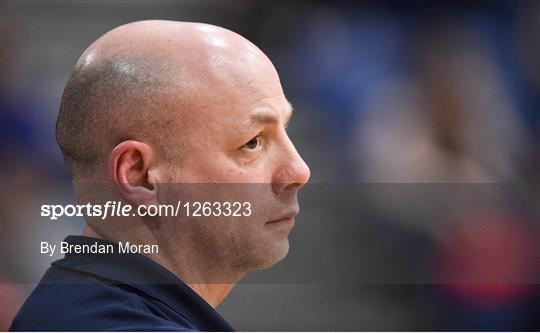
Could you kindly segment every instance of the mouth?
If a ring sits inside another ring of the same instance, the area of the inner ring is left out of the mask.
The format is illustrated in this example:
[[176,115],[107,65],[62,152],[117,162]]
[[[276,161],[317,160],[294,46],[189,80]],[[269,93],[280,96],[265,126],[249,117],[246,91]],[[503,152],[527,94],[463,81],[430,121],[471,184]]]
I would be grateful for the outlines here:
[[284,215],[283,215],[277,219],[266,222],[265,225],[271,226],[288,225],[293,225],[295,221],[295,217],[298,215],[299,211],[300,210],[296,209]]

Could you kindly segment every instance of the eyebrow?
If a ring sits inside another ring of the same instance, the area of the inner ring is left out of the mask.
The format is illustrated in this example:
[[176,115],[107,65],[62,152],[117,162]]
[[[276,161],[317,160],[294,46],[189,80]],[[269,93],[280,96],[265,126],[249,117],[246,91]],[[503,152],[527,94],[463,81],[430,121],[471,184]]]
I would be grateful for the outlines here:
[[[266,124],[277,124],[279,121],[277,116],[275,112],[271,111],[265,108],[255,111],[251,116],[251,122],[257,124],[261,125]],[[292,116],[293,108],[291,104],[287,102],[288,107],[287,108],[287,115],[285,119],[285,126],[286,128]]]

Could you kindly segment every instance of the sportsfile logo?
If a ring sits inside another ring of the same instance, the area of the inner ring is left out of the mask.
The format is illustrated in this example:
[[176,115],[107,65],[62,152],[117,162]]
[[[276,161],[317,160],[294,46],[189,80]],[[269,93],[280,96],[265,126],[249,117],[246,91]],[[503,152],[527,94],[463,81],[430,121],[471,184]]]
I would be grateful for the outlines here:
[[134,209],[132,205],[121,202],[113,201],[109,201],[104,204],[75,204],[62,205],[58,204],[48,205],[50,204],[41,205],[41,216],[46,217],[54,221],[62,217],[99,217],[103,220],[109,217],[139,217],[176,216],[207,217],[211,216],[218,217],[232,217],[251,216],[251,202],[186,202],[178,201],[176,205],[169,204],[151,205],[141,205]]

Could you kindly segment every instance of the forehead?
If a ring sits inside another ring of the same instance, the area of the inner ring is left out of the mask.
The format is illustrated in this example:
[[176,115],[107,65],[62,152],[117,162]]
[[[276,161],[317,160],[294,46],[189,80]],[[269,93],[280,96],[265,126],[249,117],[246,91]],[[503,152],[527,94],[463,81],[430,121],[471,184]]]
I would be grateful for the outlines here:
[[206,127],[210,130],[223,130],[225,133],[232,134],[230,131],[244,126],[245,127],[260,120],[271,117],[276,119],[285,121],[285,119],[290,112],[290,106],[278,81],[272,81],[254,80],[242,85],[232,86],[227,89],[220,90],[216,90],[214,97],[207,107],[202,109],[200,114],[203,118]]
[[266,55],[254,45],[245,39],[227,36],[204,34],[205,43],[197,47],[203,48],[194,54],[187,54],[193,51],[182,52],[178,50],[173,57],[176,64],[175,69],[178,84],[171,88],[176,100],[181,101],[176,109],[179,118],[188,119],[190,129],[200,128],[205,129],[228,126],[233,122],[248,116],[254,108],[267,108],[284,112],[288,107],[288,103],[285,98],[277,71]]
[[238,60],[227,59],[220,62],[211,69],[212,71],[206,81],[199,83],[196,93],[197,98],[195,110],[196,116],[206,123],[227,123],[247,116],[255,109],[265,108],[277,111],[285,111],[289,106],[284,94],[277,72],[271,63],[263,61],[248,63],[230,63]]

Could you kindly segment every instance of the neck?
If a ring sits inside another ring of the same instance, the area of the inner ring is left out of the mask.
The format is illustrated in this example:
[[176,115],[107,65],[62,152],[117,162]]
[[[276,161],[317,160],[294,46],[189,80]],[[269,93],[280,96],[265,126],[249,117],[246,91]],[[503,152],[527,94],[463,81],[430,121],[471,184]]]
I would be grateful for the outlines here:
[[187,284],[193,290],[210,305],[215,308],[222,302],[232,289],[234,286],[234,284]]
[[[232,281],[228,279],[209,278],[207,274],[198,274],[199,270],[191,265],[182,265],[181,262],[194,262],[185,258],[176,258],[171,260],[166,253],[172,252],[160,246],[160,250],[158,255],[147,256],[167,269],[183,281],[195,292],[211,306],[215,308],[223,301],[235,285],[234,283],[189,283],[189,281]],[[127,239],[114,239],[117,238],[99,232],[93,228],[87,225],[83,233],[84,236],[115,241],[124,241]],[[128,241],[135,241],[132,238]],[[174,257],[180,257],[178,255]]]

